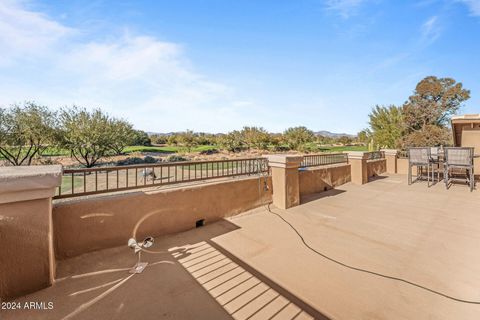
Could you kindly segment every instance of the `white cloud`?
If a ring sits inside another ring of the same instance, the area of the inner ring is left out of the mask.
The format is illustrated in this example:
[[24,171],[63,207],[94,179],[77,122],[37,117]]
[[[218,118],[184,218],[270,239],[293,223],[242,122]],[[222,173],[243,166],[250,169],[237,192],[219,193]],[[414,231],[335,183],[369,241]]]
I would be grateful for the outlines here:
[[71,29],[49,19],[43,14],[25,9],[21,2],[10,0],[3,0],[0,3],[0,48],[2,52],[0,56],[0,63],[5,63],[14,58],[26,55],[26,59],[30,55],[36,55],[44,53],[53,47],[59,40],[72,33]]
[[[8,105],[14,102],[29,100],[56,107],[75,104],[88,107],[102,107],[114,115],[126,118],[141,128],[151,131],[169,131],[189,128],[206,131],[222,131],[234,128],[241,124],[252,123],[256,117],[253,112],[244,112],[255,107],[253,103],[237,96],[233,88],[198,73],[187,58],[182,47],[175,43],[126,32],[110,41],[98,40],[85,42],[75,37],[83,31],[66,27],[42,14],[25,9],[23,3],[10,1],[0,4],[0,52],[10,52],[7,64],[0,64],[0,104]],[[23,60],[28,55],[28,61]]]
[[421,27],[422,41],[423,44],[427,45],[431,44],[438,39],[441,34],[441,28],[438,17],[437,16],[433,16],[423,23]]
[[337,13],[344,18],[348,18],[356,13],[357,10],[360,5],[366,1],[364,0],[326,0],[326,8]]
[[458,2],[464,3],[468,8],[472,16],[480,16],[480,0],[455,0]]

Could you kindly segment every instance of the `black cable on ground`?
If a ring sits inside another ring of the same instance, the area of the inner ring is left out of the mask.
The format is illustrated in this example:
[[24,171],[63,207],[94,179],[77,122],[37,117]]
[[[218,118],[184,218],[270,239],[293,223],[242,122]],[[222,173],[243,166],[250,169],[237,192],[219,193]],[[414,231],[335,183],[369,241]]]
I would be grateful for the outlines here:
[[303,244],[311,251],[320,256],[334,263],[349,269],[392,280],[398,281],[418,288],[454,301],[469,304],[480,304],[480,301],[467,300],[454,297],[436,290],[427,287],[405,279],[393,276],[387,275],[373,271],[349,265],[340,261],[330,257],[318,251],[307,243],[302,235],[292,224],[279,214],[271,210],[270,205],[268,203],[267,208],[270,213],[275,215],[279,218],[291,228],[297,235],[300,239]]

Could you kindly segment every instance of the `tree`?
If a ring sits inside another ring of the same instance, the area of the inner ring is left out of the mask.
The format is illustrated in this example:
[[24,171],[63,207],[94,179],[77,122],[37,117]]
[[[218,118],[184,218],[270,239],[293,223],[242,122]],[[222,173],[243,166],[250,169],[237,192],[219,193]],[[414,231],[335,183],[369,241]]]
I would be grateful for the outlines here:
[[352,144],[353,140],[351,137],[344,135],[338,138],[338,142],[345,146],[346,145]]
[[134,130],[133,135],[132,145],[143,146],[151,146],[152,141],[147,133],[141,130]]
[[376,105],[369,115],[369,122],[372,132],[372,137],[375,144],[381,147],[392,148],[396,148],[400,145],[404,130],[404,126],[402,108],[391,105],[387,107]]
[[369,143],[371,138],[370,139],[371,133],[369,129],[363,129],[365,130],[361,130],[357,135],[357,141],[360,143],[364,144],[368,144]]
[[427,125],[424,129],[412,132],[404,137],[404,145],[410,147],[438,146],[439,145],[450,145],[452,142],[452,135],[450,130],[444,127],[433,125]]
[[191,152],[192,148],[196,146],[197,144],[197,138],[195,134],[192,130],[188,130],[178,135],[178,139],[181,145],[182,145],[187,148],[187,152]]
[[313,142],[315,138],[314,133],[310,130],[302,126],[298,126],[300,127],[295,127],[289,128],[283,132],[283,137],[285,141],[291,149],[299,150],[301,148],[307,143]]
[[221,148],[231,152],[238,152],[243,150],[246,148],[246,144],[243,140],[242,135],[240,131],[235,130],[225,135],[223,135],[218,138],[218,142]]
[[266,130],[261,127],[250,127],[246,126],[242,128],[241,134],[242,138],[248,148],[254,148],[263,150],[267,150],[270,143],[271,143],[271,139],[270,135]]
[[153,144],[161,145],[166,144],[168,140],[166,135],[160,134],[155,134],[151,136],[150,137],[150,138]]
[[321,135],[317,135],[316,138],[316,142],[322,145],[330,144],[334,143],[334,139],[331,137]]
[[[417,85],[413,94],[403,106],[403,110],[405,126],[407,132],[404,141],[406,146],[413,144],[417,145],[421,142],[428,142],[430,146],[443,144],[447,144],[449,139],[447,137],[448,131],[447,127],[450,117],[458,111],[464,101],[470,98],[470,91],[463,88],[462,84],[457,82],[451,78],[438,78],[434,76],[429,76],[420,81]],[[431,136],[432,132],[436,135]]]
[[82,108],[75,107],[68,109],[63,109],[60,114],[61,126],[60,145],[68,149],[73,157],[80,163],[88,167],[92,167],[96,164],[98,160],[107,155],[111,149],[112,142],[112,138],[109,132],[111,132],[111,120],[109,116],[105,114],[99,109],[94,110],[90,112]]
[[110,146],[112,150],[114,155],[118,155],[122,154],[125,147],[129,145],[133,144],[135,137],[135,132],[131,124],[124,120],[110,119],[109,130],[108,134],[110,141]]
[[178,140],[179,140],[177,135],[176,134],[173,134],[169,135],[167,140],[168,144],[168,145],[172,145],[176,146],[178,144]]
[[23,106],[15,105],[8,109],[0,108],[0,155],[8,161],[11,165],[19,166],[23,164],[30,165],[34,157],[40,155],[48,145],[53,145],[55,138],[56,115],[46,107],[37,105],[32,102],[26,102]]

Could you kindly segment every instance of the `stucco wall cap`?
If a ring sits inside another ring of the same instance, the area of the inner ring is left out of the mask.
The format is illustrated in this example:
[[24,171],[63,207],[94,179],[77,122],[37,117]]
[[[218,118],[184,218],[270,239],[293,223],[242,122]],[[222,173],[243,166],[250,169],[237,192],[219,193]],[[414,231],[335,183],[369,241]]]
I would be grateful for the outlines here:
[[361,160],[368,159],[368,152],[358,151],[344,151],[344,153],[348,154],[348,159],[356,159]]
[[61,165],[45,165],[41,166],[18,166],[4,167],[0,168],[0,194],[24,191],[28,190],[49,189],[57,187],[61,184],[63,170]]
[[269,166],[276,167],[288,168],[299,167],[301,163],[303,160],[303,156],[284,154],[276,154],[272,155],[269,155],[263,156],[267,158],[269,162]]
[[398,151],[397,149],[381,149],[381,152],[382,150],[385,154],[386,155],[397,155]]

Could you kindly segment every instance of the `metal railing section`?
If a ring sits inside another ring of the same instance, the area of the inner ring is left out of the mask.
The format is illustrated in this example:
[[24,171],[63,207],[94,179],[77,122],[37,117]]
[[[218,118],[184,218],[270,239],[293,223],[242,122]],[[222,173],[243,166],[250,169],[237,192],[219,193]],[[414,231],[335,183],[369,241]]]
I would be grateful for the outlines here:
[[268,160],[264,158],[247,158],[241,159],[206,161],[187,161],[121,166],[87,168],[73,169],[65,169],[63,174],[61,187],[57,188],[55,199],[96,194],[148,187],[213,179],[228,177],[243,176],[253,175],[268,172]]
[[305,155],[303,160],[301,164],[301,167],[310,167],[327,165],[334,164],[344,163],[348,163],[348,155],[345,153],[332,153],[328,154],[321,154],[309,155]]
[[384,151],[374,151],[372,152],[367,152],[368,157],[367,160],[374,160],[383,159],[385,158],[385,154]]

